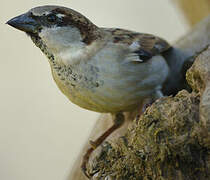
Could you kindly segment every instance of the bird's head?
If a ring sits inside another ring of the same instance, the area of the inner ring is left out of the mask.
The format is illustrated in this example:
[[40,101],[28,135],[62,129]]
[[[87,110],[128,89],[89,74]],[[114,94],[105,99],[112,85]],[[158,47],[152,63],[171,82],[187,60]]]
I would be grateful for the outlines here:
[[91,22],[85,17],[79,13],[71,9],[65,7],[55,6],[42,6],[31,9],[27,12],[8,21],[7,24],[8,24],[15,28],[25,32],[30,36],[35,44],[43,51],[46,50],[42,48],[48,48],[48,50],[53,52],[62,49],[69,48],[72,44],[76,45],[75,44],[83,46],[91,44],[93,41],[100,37],[99,28]]

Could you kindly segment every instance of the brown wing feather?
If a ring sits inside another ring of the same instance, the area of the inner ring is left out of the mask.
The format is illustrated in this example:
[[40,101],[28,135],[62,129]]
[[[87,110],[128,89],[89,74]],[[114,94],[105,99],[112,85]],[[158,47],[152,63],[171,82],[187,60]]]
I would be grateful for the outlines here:
[[[149,34],[139,33],[127,30],[121,29],[115,28],[117,29],[111,29],[113,28],[107,29],[104,28],[105,30],[110,32],[112,34],[114,43],[120,43],[130,45],[134,42],[138,42],[140,46],[139,49],[145,51],[149,53],[153,56],[157,54],[159,54],[169,49],[170,47],[169,43],[168,43],[163,39],[153,35]],[[138,51],[138,49],[134,50],[137,51]]]

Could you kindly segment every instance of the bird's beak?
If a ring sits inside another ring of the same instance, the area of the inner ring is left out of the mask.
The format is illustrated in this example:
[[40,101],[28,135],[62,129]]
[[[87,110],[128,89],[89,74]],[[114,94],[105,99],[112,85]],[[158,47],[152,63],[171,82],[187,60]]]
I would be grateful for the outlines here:
[[40,24],[35,20],[31,17],[29,13],[24,13],[26,14],[23,14],[19,16],[13,18],[6,23],[15,28],[25,32],[28,33],[38,33],[38,32],[40,29]]

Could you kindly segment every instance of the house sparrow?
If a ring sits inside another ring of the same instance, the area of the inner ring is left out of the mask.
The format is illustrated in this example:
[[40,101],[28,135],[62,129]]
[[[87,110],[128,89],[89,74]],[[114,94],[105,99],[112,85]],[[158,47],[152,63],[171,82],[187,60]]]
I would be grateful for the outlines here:
[[8,21],[7,24],[27,33],[35,44],[48,58],[51,68],[53,77],[60,90],[68,97],[70,101],[83,108],[94,111],[113,114],[114,125],[109,129],[94,142],[91,142],[92,147],[87,152],[84,157],[82,168],[86,175],[90,178],[90,174],[86,170],[86,164],[92,151],[102,143],[105,139],[109,135],[123,124],[124,120],[123,112],[131,111],[143,103],[146,98],[151,98],[156,99],[162,96],[161,90],[163,82],[167,79],[169,72],[169,68],[162,54],[170,48],[170,45],[164,40],[153,35],[140,33],[122,29],[114,28],[102,28],[98,27],[85,17],[79,13],[69,8],[57,6],[42,6],[31,9],[27,12]]

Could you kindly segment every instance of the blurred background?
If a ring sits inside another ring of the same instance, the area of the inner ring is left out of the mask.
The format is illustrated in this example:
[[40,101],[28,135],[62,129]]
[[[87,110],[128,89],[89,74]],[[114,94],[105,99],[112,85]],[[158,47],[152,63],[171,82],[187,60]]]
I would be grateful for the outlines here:
[[141,32],[151,33],[162,37],[172,43],[184,34],[189,28],[176,8],[169,0],[162,1],[146,0],[102,0],[104,1],[92,0],[87,1],[81,0],[21,0],[16,1],[8,0],[2,0],[0,8],[0,37],[1,41],[0,46],[0,138],[0,179],[5,180],[65,180],[68,176],[71,168],[90,132],[99,114],[82,109],[71,103],[58,89],[53,81],[48,63],[46,58],[24,33],[16,30],[5,24],[6,21],[37,6],[50,4],[66,6],[75,9],[87,17],[98,26],[123,28]]

